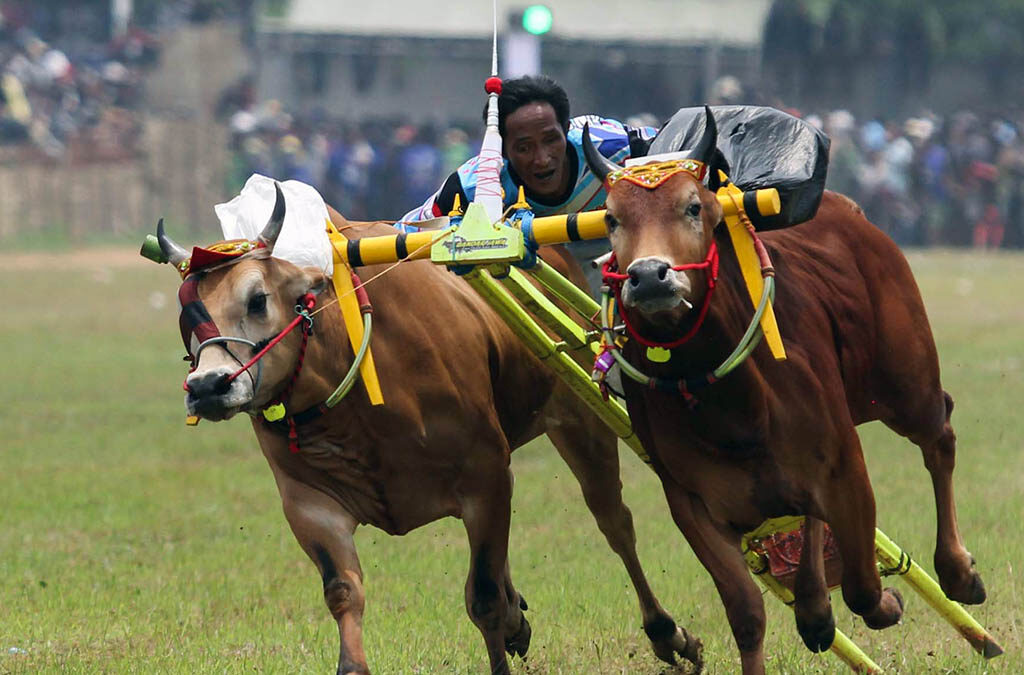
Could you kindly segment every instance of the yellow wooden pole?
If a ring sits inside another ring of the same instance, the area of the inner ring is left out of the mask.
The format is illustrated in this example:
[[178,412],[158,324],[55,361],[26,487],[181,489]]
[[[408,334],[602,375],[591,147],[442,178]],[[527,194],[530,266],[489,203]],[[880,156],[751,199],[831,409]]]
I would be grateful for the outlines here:
[[877,556],[885,573],[901,575],[906,582],[971,644],[973,648],[987,659],[991,659],[1003,653],[1003,649],[985,629],[959,604],[947,598],[938,583],[880,530],[876,528],[875,544]]

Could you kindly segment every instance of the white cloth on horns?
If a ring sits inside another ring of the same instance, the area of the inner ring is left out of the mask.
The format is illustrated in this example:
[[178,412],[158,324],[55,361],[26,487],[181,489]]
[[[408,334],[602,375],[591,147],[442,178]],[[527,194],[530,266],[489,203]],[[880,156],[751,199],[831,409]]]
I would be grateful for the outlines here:
[[[317,267],[330,277],[333,272],[333,259],[330,243],[325,230],[326,221],[329,217],[324,200],[313,186],[293,179],[280,183],[286,206],[284,223],[271,255],[302,267]],[[246,182],[240,194],[228,202],[215,205],[214,210],[219,220],[225,240],[236,239],[256,240],[273,212],[276,196],[273,179],[254,173]]]

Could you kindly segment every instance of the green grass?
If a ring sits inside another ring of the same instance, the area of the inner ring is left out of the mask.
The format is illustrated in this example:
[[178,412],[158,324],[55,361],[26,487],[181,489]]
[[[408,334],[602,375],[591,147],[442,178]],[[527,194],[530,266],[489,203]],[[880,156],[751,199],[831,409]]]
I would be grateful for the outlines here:
[[[52,268],[0,256],[3,374],[0,396],[0,672],[333,672],[338,633],[323,604],[318,576],[286,527],[273,481],[245,420],[184,428],[180,382],[184,374],[174,308],[175,274],[144,261],[100,268],[104,255],[93,254],[94,268],[81,255],[60,257]],[[939,343],[945,386],[958,402],[953,419],[959,435],[958,501],[961,526],[987,583],[990,601],[973,612],[1008,652],[986,664],[910,590],[904,624],[881,632],[869,631],[835,599],[838,624],[879,663],[894,672],[1024,673],[1024,593],[1017,567],[1024,556],[1020,520],[1024,499],[1024,423],[1018,413],[1024,391],[1023,255],[930,252],[911,255]],[[665,673],[646,645],[629,581],[581,502],[577,485],[544,439],[517,451],[512,462],[517,476],[511,549],[514,580],[529,602],[533,640],[528,660],[512,664],[516,673]],[[487,671],[482,639],[465,614],[462,593],[469,552],[460,522],[449,519],[397,538],[366,527],[357,534],[368,596],[364,638],[376,673],[477,673]],[[736,651],[714,587],[670,520],[655,476],[623,450],[625,494],[637,522],[639,552],[665,608],[705,642],[709,673],[737,671]],[[861,430],[879,506],[879,525],[930,571],[935,519],[930,484],[916,448],[875,424]],[[831,655],[811,656],[798,639],[789,610],[769,598],[766,646],[771,673],[845,672]]]

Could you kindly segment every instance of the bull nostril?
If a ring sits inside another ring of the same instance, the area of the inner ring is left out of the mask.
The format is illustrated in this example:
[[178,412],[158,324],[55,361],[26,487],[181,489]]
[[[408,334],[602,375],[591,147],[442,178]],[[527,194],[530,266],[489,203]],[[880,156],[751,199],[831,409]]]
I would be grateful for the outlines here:
[[629,282],[632,287],[637,287],[640,282],[638,274],[636,269],[629,269],[627,272],[629,276]]
[[658,277],[659,281],[663,281],[666,279],[667,273],[670,265],[663,263],[658,266]]
[[231,382],[228,374],[222,374],[215,384],[214,389],[215,394],[220,395],[227,393],[231,386]]
[[229,392],[232,383],[229,375],[225,373],[209,373],[189,379],[186,384],[186,389],[190,400],[198,400],[207,398],[213,396],[222,396]]

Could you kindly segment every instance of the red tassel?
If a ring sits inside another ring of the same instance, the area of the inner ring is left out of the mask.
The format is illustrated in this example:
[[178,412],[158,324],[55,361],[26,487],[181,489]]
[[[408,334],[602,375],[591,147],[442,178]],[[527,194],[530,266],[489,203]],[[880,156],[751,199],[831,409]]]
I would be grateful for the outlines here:
[[289,449],[292,454],[296,454],[300,452],[296,427],[295,425],[294,418],[288,417],[289,431],[288,435],[289,441]]

